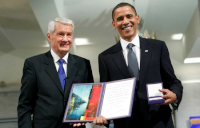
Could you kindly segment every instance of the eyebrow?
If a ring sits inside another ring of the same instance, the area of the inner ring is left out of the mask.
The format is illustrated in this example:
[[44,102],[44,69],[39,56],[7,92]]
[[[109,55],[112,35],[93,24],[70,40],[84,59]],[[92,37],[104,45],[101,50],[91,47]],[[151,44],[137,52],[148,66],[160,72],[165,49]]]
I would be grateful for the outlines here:
[[[126,16],[135,16],[133,14],[129,13],[130,14],[126,14]],[[124,16],[120,16],[115,19],[117,20],[123,17]]]
[[115,19],[117,20],[123,18],[123,16],[120,16]]

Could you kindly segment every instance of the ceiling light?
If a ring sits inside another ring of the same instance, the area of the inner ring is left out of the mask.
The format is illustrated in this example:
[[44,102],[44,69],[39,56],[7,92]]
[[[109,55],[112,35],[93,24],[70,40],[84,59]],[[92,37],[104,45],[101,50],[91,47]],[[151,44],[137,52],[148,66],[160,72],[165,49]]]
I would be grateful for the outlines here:
[[75,38],[74,40],[76,45],[87,45],[91,44],[91,42],[90,44],[87,38]]
[[183,36],[183,34],[181,33],[177,34],[172,35],[172,40],[181,40]]
[[195,83],[200,83],[200,80],[185,80],[180,82],[184,83],[182,84]]
[[200,63],[200,58],[198,57],[194,58],[186,58],[184,61],[184,63]]

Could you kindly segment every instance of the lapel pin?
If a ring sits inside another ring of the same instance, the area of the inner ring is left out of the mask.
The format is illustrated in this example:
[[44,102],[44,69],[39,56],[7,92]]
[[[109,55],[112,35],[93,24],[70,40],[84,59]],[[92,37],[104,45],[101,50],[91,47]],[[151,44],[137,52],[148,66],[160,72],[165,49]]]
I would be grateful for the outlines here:
[[145,50],[145,52],[148,52],[148,50]]

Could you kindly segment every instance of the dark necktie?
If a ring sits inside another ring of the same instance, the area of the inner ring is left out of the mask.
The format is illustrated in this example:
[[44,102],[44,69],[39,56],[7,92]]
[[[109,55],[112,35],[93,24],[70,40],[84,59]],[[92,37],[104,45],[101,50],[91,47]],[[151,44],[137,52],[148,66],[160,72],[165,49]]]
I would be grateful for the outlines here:
[[127,45],[128,50],[129,49],[127,58],[128,60],[128,68],[132,77],[138,77],[139,70],[138,65],[137,58],[135,54],[132,49],[133,46],[136,46],[134,44],[130,43]]
[[63,90],[64,92],[65,84],[65,79],[66,77],[65,72],[63,66],[64,60],[62,59],[57,60],[59,61],[60,65],[58,71],[58,73],[61,84]]

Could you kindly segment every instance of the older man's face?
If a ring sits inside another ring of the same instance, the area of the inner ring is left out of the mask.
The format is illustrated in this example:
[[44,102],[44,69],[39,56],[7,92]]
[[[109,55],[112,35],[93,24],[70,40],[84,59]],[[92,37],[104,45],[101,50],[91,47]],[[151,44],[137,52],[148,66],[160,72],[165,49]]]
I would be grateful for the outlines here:
[[114,12],[114,21],[112,21],[113,27],[118,30],[119,33],[122,38],[127,41],[132,41],[132,39],[136,36],[137,32],[137,25],[139,22],[139,15],[136,15],[132,8],[129,6],[125,6],[117,8]]
[[70,49],[72,45],[73,34],[73,30],[71,25],[59,23],[57,21],[55,24],[55,28],[53,33],[52,34],[48,33],[47,36],[48,39],[51,45],[52,50],[59,56],[61,57],[61,58],[65,56]]

